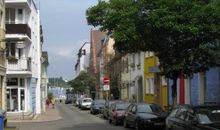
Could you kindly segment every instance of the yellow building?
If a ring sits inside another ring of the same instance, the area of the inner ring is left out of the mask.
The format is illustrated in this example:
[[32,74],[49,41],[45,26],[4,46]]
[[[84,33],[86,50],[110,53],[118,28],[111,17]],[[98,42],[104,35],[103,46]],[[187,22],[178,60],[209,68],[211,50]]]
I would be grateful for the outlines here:
[[160,71],[158,65],[159,67],[159,61],[157,57],[155,56],[153,52],[146,52],[144,59],[144,101],[148,103],[155,103],[163,107],[167,106],[167,86],[165,78],[159,74]]
[[2,109],[6,109],[6,89],[5,85],[6,75],[5,56],[5,41],[4,43],[5,35],[5,2],[4,0],[0,0],[0,108]]

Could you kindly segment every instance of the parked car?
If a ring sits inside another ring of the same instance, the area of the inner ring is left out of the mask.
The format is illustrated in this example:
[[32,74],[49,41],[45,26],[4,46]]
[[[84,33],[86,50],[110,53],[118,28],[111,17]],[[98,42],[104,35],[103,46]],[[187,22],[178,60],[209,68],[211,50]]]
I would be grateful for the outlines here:
[[0,109],[0,115],[3,116],[3,122],[4,120],[3,124],[4,122],[4,126],[5,128],[7,124],[7,120],[6,111],[5,110]]
[[73,103],[71,99],[66,99],[65,102],[65,104],[72,104]]
[[80,108],[83,109],[90,109],[92,103],[92,99],[90,98],[83,98],[81,101]]
[[95,101],[94,99],[91,105],[90,112],[92,114],[97,114],[101,113],[102,109],[103,110],[105,102],[105,100],[101,99],[96,99]]
[[112,103],[117,102],[123,102],[119,100],[107,100],[105,103],[104,108],[102,112],[103,116],[103,118],[108,119],[109,113],[109,109]]
[[109,123],[114,123],[115,125],[122,124],[123,124],[123,123],[125,112],[127,109],[130,103],[124,102],[115,102],[111,104],[109,111],[109,115],[108,120],[109,118]]
[[125,114],[124,123],[123,122],[124,127],[133,127],[137,130],[146,129],[151,128],[149,129],[156,128],[162,129],[165,128],[165,121],[167,114],[166,112],[162,110],[162,108],[155,104],[139,103],[135,103],[130,105],[129,106]]
[[220,106],[207,105],[201,106],[196,106],[182,105],[178,105],[180,106],[176,106],[169,115],[166,120],[166,129],[169,130],[220,130]]

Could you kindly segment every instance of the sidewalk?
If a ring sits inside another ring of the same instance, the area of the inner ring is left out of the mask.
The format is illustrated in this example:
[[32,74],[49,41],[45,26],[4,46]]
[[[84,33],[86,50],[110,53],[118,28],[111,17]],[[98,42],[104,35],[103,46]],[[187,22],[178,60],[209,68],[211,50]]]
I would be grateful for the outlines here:
[[39,122],[52,121],[61,119],[61,117],[57,109],[56,110],[56,106],[55,108],[48,107],[50,108],[46,108],[46,112],[43,113],[34,117],[34,119],[30,120],[8,120],[9,124],[11,121],[12,123],[15,122]]

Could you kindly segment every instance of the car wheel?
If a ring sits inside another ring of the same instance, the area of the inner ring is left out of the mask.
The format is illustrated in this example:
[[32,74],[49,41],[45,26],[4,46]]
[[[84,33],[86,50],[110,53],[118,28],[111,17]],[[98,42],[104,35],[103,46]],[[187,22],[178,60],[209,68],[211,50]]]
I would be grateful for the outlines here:
[[126,119],[124,119],[123,124],[124,128],[129,128],[129,124],[128,126]]

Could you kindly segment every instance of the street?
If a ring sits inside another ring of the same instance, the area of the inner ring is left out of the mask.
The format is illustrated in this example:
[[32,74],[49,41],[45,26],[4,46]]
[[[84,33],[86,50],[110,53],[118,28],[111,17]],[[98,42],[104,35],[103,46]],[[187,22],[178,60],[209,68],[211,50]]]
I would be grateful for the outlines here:
[[56,106],[56,110],[57,108],[60,113],[60,117],[61,115],[62,119],[54,121],[43,122],[27,123],[21,123],[23,122],[15,123],[10,123],[9,125],[17,126],[18,130],[105,130],[124,130],[126,129],[122,127],[124,126],[117,126],[111,125],[105,120],[95,115],[93,115],[89,114],[89,111],[82,111],[75,107],[71,105],[59,104],[57,105]]

